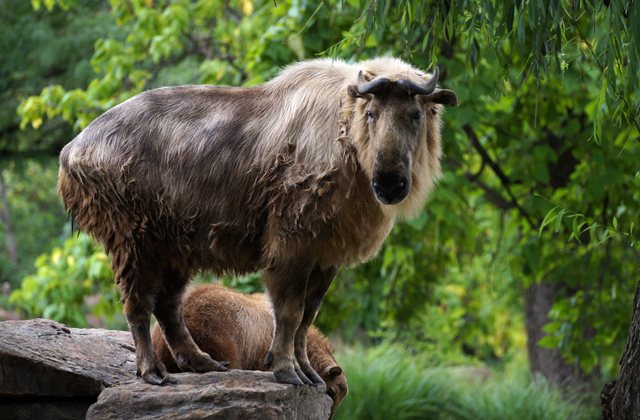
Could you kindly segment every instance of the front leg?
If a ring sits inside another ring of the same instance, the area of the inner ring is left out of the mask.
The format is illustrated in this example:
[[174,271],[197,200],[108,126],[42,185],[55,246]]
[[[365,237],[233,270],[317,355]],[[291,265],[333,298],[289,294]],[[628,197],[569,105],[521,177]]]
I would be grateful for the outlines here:
[[305,261],[290,261],[285,264],[281,264],[265,271],[264,282],[273,307],[275,320],[275,331],[271,347],[265,359],[265,366],[273,368],[274,376],[278,382],[301,385],[312,383],[301,370],[295,356],[294,338],[303,318],[305,307],[305,298],[308,280],[313,265]]
[[337,274],[339,269],[338,267],[329,267],[325,269],[320,269],[317,265],[310,274],[305,299],[304,315],[294,337],[295,349],[295,356],[302,372],[314,383],[325,383],[317,372],[311,366],[308,358],[307,347],[307,339],[308,331],[315,319],[325,295],[333,280]]

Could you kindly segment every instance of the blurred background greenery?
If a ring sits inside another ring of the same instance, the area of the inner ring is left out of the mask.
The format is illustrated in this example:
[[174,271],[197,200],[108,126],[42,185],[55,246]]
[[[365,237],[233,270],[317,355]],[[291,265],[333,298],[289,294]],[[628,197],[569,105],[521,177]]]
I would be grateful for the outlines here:
[[[107,255],[86,236],[73,230],[56,195],[57,155],[63,146],[102,112],[146,89],[170,85],[207,83],[250,86],[269,80],[286,64],[319,56],[354,61],[380,55],[395,55],[427,70],[439,66],[442,86],[457,92],[461,107],[446,110],[443,131],[443,178],[418,218],[397,224],[377,258],[354,269],[342,270],[328,293],[316,323],[337,345],[338,358],[347,372],[351,391],[336,418],[550,418],[596,418],[602,384],[615,378],[628,332],[634,288],[639,279],[636,221],[640,212],[639,70],[640,14],[638,2],[577,0],[275,0],[0,0],[0,196],[0,319],[47,317],[78,327],[95,326],[126,329]],[[246,292],[260,291],[260,277],[213,279],[204,273],[196,281],[218,281]]]

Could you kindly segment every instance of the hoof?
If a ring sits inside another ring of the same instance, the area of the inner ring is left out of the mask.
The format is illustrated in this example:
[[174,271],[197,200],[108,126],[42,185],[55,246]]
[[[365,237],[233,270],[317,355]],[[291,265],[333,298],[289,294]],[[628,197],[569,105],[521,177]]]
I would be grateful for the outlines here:
[[228,369],[222,364],[217,362],[211,358],[207,356],[196,363],[194,363],[193,368],[196,372],[201,373],[213,371],[227,371]]
[[304,371],[304,373],[310,380],[313,384],[325,384],[325,382],[318,374],[315,370],[311,369],[310,371]]
[[274,359],[273,353],[270,349],[266,356],[264,361],[264,365],[266,369],[270,369],[273,363]]
[[178,365],[179,368],[183,371],[188,371],[193,369],[190,369],[190,361],[186,356],[182,354],[178,354],[176,357],[176,361]]
[[298,368],[296,368],[295,371],[298,376],[303,383],[309,385],[311,385],[313,382]]
[[150,384],[156,385],[160,385],[164,382],[164,378],[159,377],[159,376],[154,373],[150,372],[148,372],[143,374],[142,373],[141,377],[144,381]]
[[176,360],[180,369],[184,371],[191,371],[199,373],[214,371],[225,371],[229,370],[225,366],[229,364],[228,362],[219,363],[214,360],[205,353],[199,355],[195,354],[190,358],[180,352],[176,357]]
[[280,383],[284,383],[296,385],[304,385],[304,382],[300,378],[293,368],[288,369],[274,369],[274,374],[276,381]]
[[138,367],[137,374],[141,379],[147,383],[155,385],[160,385],[167,381],[171,383],[175,383],[175,379],[170,375],[168,373],[164,365],[158,360],[149,364],[140,364],[144,367]]
[[175,376],[170,374],[168,374],[163,378],[163,382],[172,383],[170,384],[175,384],[178,382]]

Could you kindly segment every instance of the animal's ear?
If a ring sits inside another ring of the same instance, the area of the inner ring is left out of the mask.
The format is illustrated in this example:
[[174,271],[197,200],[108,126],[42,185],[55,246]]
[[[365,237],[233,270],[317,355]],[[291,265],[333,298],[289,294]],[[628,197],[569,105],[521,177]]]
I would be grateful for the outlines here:
[[358,92],[357,85],[349,85],[347,88],[347,92],[349,97],[354,98],[362,98],[362,95]]
[[356,85],[349,85],[347,88],[347,92],[349,97],[354,98],[370,99],[371,95],[367,93],[363,94],[358,91],[358,86]]
[[445,89],[434,89],[436,90],[432,93],[423,97],[426,103],[435,103],[457,107],[458,105],[458,100],[457,95],[453,91]]
[[343,371],[342,371],[341,367],[337,366],[334,366],[326,368],[328,376],[331,378],[334,378],[342,374]]

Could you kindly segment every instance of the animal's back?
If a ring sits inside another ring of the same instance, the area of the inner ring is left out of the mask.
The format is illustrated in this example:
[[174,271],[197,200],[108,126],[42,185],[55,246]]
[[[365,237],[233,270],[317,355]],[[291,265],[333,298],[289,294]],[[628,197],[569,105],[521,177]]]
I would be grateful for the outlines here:
[[[58,190],[65,204],[79,226],[105,245],[107,252],[115,251],[132,241],[158,248],[158,241],[174,244],[155,253],[176,256],[176,265],[211,270],[218,274],[230,270],[241,273],[255,271],[263,267],[269,257],[261,261],[261,256],[270,245],[262,239],[267,222],[265,190],[281,184],[285,190],[292,191],[285,183],[324,174],[341,165],[344,148],[338,143],[340,99],[351,67],[343,63],[317,60],[289,67],[277,78],[263,85],[250,88],[203,86],[188,86],[158,89],[142,93],[112,109],[96,119],[62,151]],[[282,176],[282,159],[291,159],[284,167],[295,167],[296,174]],[[273,182],[258,185],[269,176],[280,177]],[[145,232],[152,232],[155,238],[144,238]]]
[[[230,179],[238,183],[243,181],[252,157],[249,151],[257,139],[242,132],[242,125],[248,118],[244,106],[260,95],[260,88],[237,88],[206,86],[186,86],[158,89],[142,93],[101,115],[62,150],[59,187],[64,202],[71,204],[69,194],[65,194],[66,184],[74,181],[85,185],[86,189],[99,188],[106,182],[113,184],[114,190],[104,192],[133,196],[160,203],[172,211],[178,209],[187,214],[191,211],[221,209],[210,205],[211,195],[219,194],[226,188]],[[118,205],[128,205],[127,200]]]

